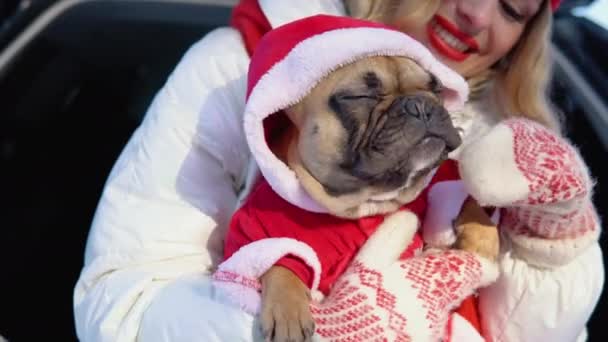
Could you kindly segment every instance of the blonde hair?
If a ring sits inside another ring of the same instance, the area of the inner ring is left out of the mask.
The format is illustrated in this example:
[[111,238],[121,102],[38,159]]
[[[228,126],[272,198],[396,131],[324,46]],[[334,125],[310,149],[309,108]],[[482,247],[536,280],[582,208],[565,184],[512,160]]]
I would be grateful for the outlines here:
[[545,4],[528,24],[518,43],[507,57],[507,67],[503,66],[496,74],[495,95],[498,104],[502,106],[505,116],[523,116],[555,129],[559,129],[559,122],[557,116],[548,99],[548,85],[551,73],[550,40],[552,17],[552,12],[547,0]]
[[[471,99],[475,100],[481,96],[490,96],[494,102],[497,110],[503,117],[524,117],[538,122],[552,129],[559,130],[559,121],[548,99],[548,85],[551,72],[550,53],[550,41],[552,14],[549,1],[545,0],[540,10],[528,23],[519,41],[507,56],[491,68],[480,73],[468,79],[471,90]],[[371,20],[394,24],[397,15],[399,28],[405,32],[412,28],[428,22],[438,9],[441,0],[343,0],[351,16]]]

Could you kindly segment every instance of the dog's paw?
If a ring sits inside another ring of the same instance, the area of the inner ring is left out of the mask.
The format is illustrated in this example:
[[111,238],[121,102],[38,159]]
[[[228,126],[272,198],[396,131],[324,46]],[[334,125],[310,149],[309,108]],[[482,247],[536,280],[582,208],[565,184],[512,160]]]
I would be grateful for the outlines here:
[[499,240],[497,227],[493,226],[487,226],[476,224],[466,224],[459,227],[458,237],[455,248],[476,254],[492,261],[496,261],[499,254]]
[[468,199],[464,204],[461,212],[455,223],[455,227],[457,238],[455,248],[473,253],[492,261],[496,261],[498,257],[500,249],[500,239],[497,225],[493,223],[491,219],[479,205],[474,200]]
[[314,321],[310,309],[310,295],[307,287],[290,271],[281,267],[274,267],[268,272],[274,272],[263,280],[263,285],[262,304],[260,316],[262,331],[266,341],[279,342],[302,342],[311,340],[315,330]]
[[275,303],[277,304],[264,306],[260,317],[263,331],[266,341],[281,342],[291,342],[310,341],[314,332],[314,322],[308,304],[304,305],[296,305],[284,303]]

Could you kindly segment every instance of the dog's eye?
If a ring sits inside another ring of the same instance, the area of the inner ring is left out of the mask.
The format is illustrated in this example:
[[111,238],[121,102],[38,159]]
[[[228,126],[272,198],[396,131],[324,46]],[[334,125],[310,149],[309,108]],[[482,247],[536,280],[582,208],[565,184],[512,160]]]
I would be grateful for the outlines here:
[[368,108],[377,104],[381,99],[380,95],[372,94],[354,94],[346,92],[343,92],[332,95],[329,99],[329,106],[336,112],[348,112],[354,109],[363,107]]
[[376,95],[345,95],[341,97],[341,100],[377,100],[380,98]]
[[378,92],[363,93],[353,92],[347,90],[336,93],[330,98],[335,101],[348,101],[369,100],[380,101],[384,95]]

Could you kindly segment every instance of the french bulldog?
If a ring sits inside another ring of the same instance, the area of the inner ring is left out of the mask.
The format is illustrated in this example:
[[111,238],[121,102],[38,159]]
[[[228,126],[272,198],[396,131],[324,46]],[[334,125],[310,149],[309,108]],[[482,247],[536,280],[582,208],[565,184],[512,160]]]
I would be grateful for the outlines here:
[[[418,197],[428,183],[434,169],[447,159],[448,154],[461,145],[461,138],[441,100],[442,85],[435,76],[426,71],[413,60],[403,57],[378,56],[365,58],[342,67],[329,74],[303,99],[284,111],[292,125],[273,148],[275,154],[285,161],[295,173],[308,193],[333,215],[349,219],[372,215],[391,213]],[[261,323],[268,336],[275,341],[293,340],[293,331],[301,332],[302,341],[310,339],[314,332],[314,323],[309,307],[311,299],[307,286],[292,272],[280,266],[274,266],[261,277],[262,299]],[[454,247],[482,255],[492,260],[498,256],[498,232],[483,210],[471,201],[467,201],[462,214],[456,222],[458,241]]]

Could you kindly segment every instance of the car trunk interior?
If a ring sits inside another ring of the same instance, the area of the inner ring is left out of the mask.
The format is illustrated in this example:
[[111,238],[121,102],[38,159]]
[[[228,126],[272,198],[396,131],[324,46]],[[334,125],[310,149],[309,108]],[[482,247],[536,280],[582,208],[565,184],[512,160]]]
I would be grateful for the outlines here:
[[[230,12],[229,6],[209,5],[210,1],[76,1],[54,16],[0,71],[0,219],[2,247],[0,253],[3,263],[0,323],[0,334],[12,341],[33,341],[44,337],[64,341],[75,340],[72,307],[72,291],[82,265],[87,233],[105,180],[114,162],[132,133],[136,129],[153,97],[189,46],[215,27],[227,23]],[[595,199],[601,214],[608,213],[608,191],[602,184],[608,184],[608,170],[604,161],[606,149],[584,112],[585,108],[580,99],[570,95],[567,75],[558,71],[553,93],[566,114],[568,133],[579,147],[600,184]],[[591,332],[603,329],[596,319],[591,325]]]

